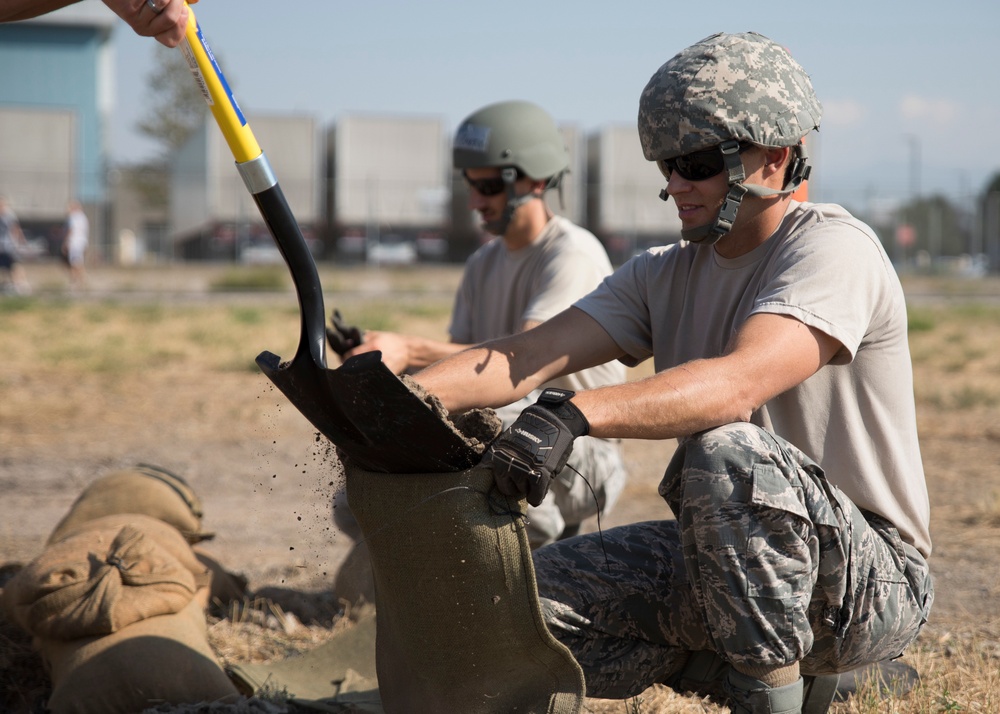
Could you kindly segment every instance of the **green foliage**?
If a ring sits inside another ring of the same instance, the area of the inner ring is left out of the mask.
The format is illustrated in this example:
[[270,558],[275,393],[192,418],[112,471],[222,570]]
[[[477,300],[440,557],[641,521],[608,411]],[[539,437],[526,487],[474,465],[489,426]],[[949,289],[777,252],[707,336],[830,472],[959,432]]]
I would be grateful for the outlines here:
[[954,699],[951,692],[946,687],[939,696],[938,700],[940,707],[940,712],[957,712],[964,711],[964,707]]
[[136,126],[140,132],[160,144],[162,157],[166,159],[175,151],[185,144],[190,136],[201,126],[208,113],[208,106],[189,69],[183,53],[157,44],[155,50],[154,70],[147,77],[150,99],[147,103],[148,110]]
[[142,197],[148,208],[166,208],[169,198],[169,177],[168,164],[173,155],[202,126],[210,110],[189,68],[182,52],[154,43],[155,51],[154,70],[147,76],[148,92],[145,115],[136,123],[136,129],[159,145],[159,155],[155,158],[122,169],[122,180],[128,182]]

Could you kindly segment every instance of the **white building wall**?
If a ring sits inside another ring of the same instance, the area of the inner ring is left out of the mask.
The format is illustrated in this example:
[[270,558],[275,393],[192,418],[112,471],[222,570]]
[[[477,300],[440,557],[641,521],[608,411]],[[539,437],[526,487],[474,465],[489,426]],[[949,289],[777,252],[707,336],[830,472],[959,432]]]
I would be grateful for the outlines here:
[[449,193],[450,157],[441,120],[432,117],[349,115],[340,119],[330,131],[329,145],[332,149],[332,177],[336,218],[342,225],[395,224],[408,227],[440,227],[445,221]]
[[0,107],[0,194],[6,196],[21,220],[30,219],[50,219],[64,216],[68,201],[75,196],[76,177],[77,169],[75,139],[77,133],[75,112],[71,110],[18,108]]
[[591,143],[591,150],[597,152],[590,160],[596,163],[599,180],[595,193],[598,203],[596,207],[596,229],[602,232],[638,236],[663,235],[675,239],[680,233],[681,225],[673,201],[664,202],[657,197],[667,182],[654,164],[642,156],[637,127],[629,125],[610,125],[599,130]]

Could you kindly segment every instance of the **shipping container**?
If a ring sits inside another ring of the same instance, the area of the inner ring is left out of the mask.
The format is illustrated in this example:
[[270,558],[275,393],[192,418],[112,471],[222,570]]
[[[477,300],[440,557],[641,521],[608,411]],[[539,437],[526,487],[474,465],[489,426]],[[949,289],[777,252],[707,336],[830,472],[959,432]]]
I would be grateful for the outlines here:
[[449,221],[450,173],[450,153],[443,121],[437,117],[357,114],[342,116],[327,132],[326,182],[327,216],[337,242],[337,254],[342,259],[367,259],[373,262],[412,262],[419,257],[419,247],[440,255]]
[[[280,262],[280,257],[255,204],[236,167],[232,153],[214,120],[208,116],[202,126],[172,158],[170,176],[169,232],[178,256],[192,258],[231,259],[246,262]],[[315,254],[321,253],[320,238],[324,224],[321,196],[321,150],[314,118],[302,115],[248,115],[247,121],[270,164],[292,212]]]
[[666,186],[666,181],[654,163],[647,161],[642,154],[637,127],[628,125],[608,125],[591,134],[588,139],[587,210],[587,225],[604,242],[613,261],[619,263],[650,246],[676,242],[680,237],[681,224],[673,201],[663,202],[658,195]]

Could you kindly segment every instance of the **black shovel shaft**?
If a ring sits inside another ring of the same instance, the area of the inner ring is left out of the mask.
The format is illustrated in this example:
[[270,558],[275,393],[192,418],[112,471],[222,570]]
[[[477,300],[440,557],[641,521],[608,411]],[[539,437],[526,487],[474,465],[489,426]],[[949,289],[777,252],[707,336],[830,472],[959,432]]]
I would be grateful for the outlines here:
[[301,335],[295,358],[287,362],[271,352],[262,352],[255,361],[267,377],[286,395],[293,405],[319,430],[363,469],[401,473],[437,472],[466,469],[478,460],[478,451],[416,396],[382,363],[378,352],[357,355],[335,371],[326,368],[325,307],[316,265],[282,191],[196,21],[191,10],[182,51],[235,158],[237,168],[290,271],[300,307]]
[[319,368],[326,368],[325,345],[325,310],[321,285],[315,263],[310,253],[306,242],[279,185],[276,183],[271,187],[252,196],[291,273],[299,303],[302,326],[301,336],[295,360],[309,359]]

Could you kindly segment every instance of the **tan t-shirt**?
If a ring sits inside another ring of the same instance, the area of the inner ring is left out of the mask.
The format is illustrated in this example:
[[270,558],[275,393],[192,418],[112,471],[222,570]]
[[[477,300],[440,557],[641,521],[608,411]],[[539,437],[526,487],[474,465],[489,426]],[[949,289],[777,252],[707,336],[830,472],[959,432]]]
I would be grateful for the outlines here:
[[[520,332],[525,322],[543,322],[569,307],[600,284],[613,271],[606,251],[594,235],[563,217],[555,216],[546,225],[541,233],[529,246],[513,252],[508,250],[500,237],[479,248],[467,261],[455,301],[449,332],[452,341],[462,344],[475,344]],[[625,381],[625,367],[619,363],[608,363],[554,381],[545,386],[556,386],[577,391]]]
[[631,365],[653,356],[657,372],[691,360],[721,355],[734,334],[753,313],[786,314],[837,339],[844,346],[834,359],[806,381],[775,398],[754,413],[752,421],[793,443],[821,465],[832,483],[842,489],[859,507],[878,513],[895,524],[903,538],[927,556],[931,549],[928,499],[917,435],[905,302],[900,282],[879,240],[870,229],[839,206],[792,202],[777,231],[753,252],[732,260],[720,257],[713,248],[684,243],[656,248],[629,261],[577,306],[598,321],[629,357],[622,360]]

